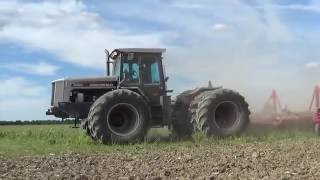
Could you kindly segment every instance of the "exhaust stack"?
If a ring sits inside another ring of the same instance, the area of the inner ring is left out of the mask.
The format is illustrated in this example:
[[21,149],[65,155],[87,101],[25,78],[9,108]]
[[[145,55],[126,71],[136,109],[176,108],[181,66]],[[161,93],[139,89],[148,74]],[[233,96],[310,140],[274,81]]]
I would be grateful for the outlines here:
[[106,75],[109,76],[110,76],[110,64],[111,62],[110,61],[109,52],[106,48],[105,50],[106,56]]

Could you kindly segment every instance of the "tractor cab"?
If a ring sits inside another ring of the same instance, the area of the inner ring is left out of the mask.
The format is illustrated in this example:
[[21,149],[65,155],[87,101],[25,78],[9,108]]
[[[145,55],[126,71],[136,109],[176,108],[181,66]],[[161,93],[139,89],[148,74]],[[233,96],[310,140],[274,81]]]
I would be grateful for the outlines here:
[[[162,60],[162,53],[164,53],[166,49],[156,49],[134,48],[127,48],[123,49],[116,49],[108,55],[107,68],[107,75],[117,76],[119,80],[118,84],[119,88],[123,88],[130,89],[130,88],[137,89],[142,93],[143,93],[150,103],[155,105],[160,103],[160,96],[166,95],[166,80],[163,69]],[[110,72],[110,64],[112,67],[112,72]]]

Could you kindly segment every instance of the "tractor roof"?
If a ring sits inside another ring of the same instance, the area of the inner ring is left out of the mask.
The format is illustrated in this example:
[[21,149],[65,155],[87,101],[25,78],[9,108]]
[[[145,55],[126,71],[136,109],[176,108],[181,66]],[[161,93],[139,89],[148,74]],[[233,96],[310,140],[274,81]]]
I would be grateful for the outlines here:
[[113,51],[117,51],[127,53],[135,53],[133,52],[140,53],[163,53],[167,50],[166,49],[160,48],[119,48],[121,49],[116,49]]

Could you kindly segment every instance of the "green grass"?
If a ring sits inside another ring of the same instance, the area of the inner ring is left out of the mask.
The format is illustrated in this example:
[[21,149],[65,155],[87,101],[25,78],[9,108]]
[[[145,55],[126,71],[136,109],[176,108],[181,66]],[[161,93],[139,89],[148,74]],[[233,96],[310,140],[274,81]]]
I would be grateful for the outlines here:
[[190,139],[178,141],[170,140],[168,130],[164,129],[153,129],[149,134],[146,142],[138,144],[118,145],[103,145],[97,142],[92,141],[89,137],[87,137],[82,129],[78,129],[70,128],[70,125],[24,125],[22,126],[0,126],[0,156],[23,156],[47,154],[83,153],[102,153],[125,152],[137,152],[143,150],[172,149],[187,148],[195,146],[196,144],[205,145],[215,145],[219,146],[250,143],[268,143],[278,141],[291,141],[304,140],[312,138],[317,138],[312,131],[275,131],[260,133],[256,133],[246,134],[240,137],[232,137],[221,139],[212,138],[208,139],[202,134],[196,134]]

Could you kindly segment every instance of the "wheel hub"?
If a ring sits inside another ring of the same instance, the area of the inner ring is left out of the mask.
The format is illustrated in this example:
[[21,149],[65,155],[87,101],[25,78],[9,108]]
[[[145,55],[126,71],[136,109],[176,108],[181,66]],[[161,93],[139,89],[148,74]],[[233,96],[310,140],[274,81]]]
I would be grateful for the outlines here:
[[139,125],[140,121],[139,120],[139,114],[136,108],[130,104],[124,103],[119,103],[121,104],[117,104],[110,108],[107,115],[107,123],[108,129],[114,133],[115,134],[120,136],[124,136],[129,134],[135,131],[135,130]]
[[223,101],[225,102],[221,102],[214,110],[214,122],[219,128],[228,129],[234,127],[240,120],[240,115],[238,106],[234,102],[228,101]]

